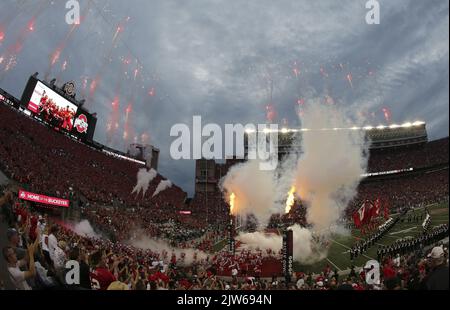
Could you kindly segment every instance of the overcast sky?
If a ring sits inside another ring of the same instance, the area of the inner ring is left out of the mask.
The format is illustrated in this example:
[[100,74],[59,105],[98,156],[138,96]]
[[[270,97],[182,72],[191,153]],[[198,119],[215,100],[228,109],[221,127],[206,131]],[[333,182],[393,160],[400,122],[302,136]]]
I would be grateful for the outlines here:
[[[80,0],[81,11],[87,13],[80,26],[68,36],[71,26],[65,23],[65,1],[48,0],[22,1],[2,0],[0,4],[0,54],[4,59],[0,67],[0,87],[20,98],[28,76],[38,70],[42,79],[46,72],[60,81],[75,80],[79,97],[83,92],[83,82],[87,76],[88,85],[95,76],[101,76],[93,100],[86,105],[99,114],[95,139],[107,143],[106,125],[112,120],[111,102],[119,95],[119,127],[111,142],[112,146],[123,150],[124,111],[130,101],[133,105],[129,126],[137,136],[147,132],[151,143],[160,148],[160,172],[192,195],[194,185],[194,161],[175,161],[170,159],[169,148],[173,140],[168,133],[174,123],[192,124],[192,115],[201,115],[205,123],[265,123],[267,107],[276,112],[274,121],[292,127],[299,126],[298,116],[299,102],[308,105],[321,101],[353,109],[355,120],[365,119],[364,124],[375,125],[420,120],[426,121],[431,140],[449,135],[449,5],[447,0],[380,1],[381,17],[379,26],[365,24],[366,1],[242,0],[149,1],[145,0],[112,1]],[[59,45],[62,53],[50,72],[50,58]],[[5,72],[6,64],[11,58],[17,61]],[[27,31],[32,20],[34,31]],[[130,64],[123,64],[123,59],[130,59]],[[115,36],[119,23],[122,30]],[[388,112],[389,119],[385,118],[383,110]],[[139,70],[134,79],[134,71],[138,66]],[[143,67],[136,65],[136,58]],[[153,88],[153,96],[148,94]]]

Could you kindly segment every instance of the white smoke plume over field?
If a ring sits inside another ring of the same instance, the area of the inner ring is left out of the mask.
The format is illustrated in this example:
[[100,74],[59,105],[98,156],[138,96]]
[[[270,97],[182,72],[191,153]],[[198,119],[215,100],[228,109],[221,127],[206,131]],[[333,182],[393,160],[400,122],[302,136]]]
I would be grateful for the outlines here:
[[[301,152],[292,152],[278,167],[277,171],[260,171],[257,161],[251,161],[232,167],[220,183],[226,199],[234,192],[234,213],[246,214],[254,214],[259,222],[259,228],[263,228],[272,214],[284,212],[286,198],[290,187],[295,186],[297,198],[302,200],[303,204],[307,209],[306,216],[307,222],[311,225],[308,229],[293,225],[294,237],[294,259],[303,263],[309,263],[325,258],[328,251],[322,244],[328,235],[345,232],[345,228],[339,227],[342,212],[354,196],[361,177],[365,173],[367,162],[367,145],[363,131],[341,128],[352,128],[354,124],[344,111],[335,106],[314,104],[306,108],[301,119],[302,128],[310,129],[295,137],[295,144],[301,146]],[[268,236],[263,233],[258,232],[239,236],[240,240],[253,247],[281,249],[281,237]]]
[[[327,249],[318,239],[314,239],[311,231],[298,225],[295,225],[288,228],[293,230],[293,256],[295,261],[305,264],[311,264],[325,258],[327,253]],[[267,234],[263,232],[255,232],[253,233],[242,233],[238,235],[236,239],[244,243],[243,248],[255,249],[265,250],[270,249],[278,253],[282,247],[282,236],[273,234]]]
[[172,182],[169,180],[161,180],[152,196],[153,197],[157,195],[162,191],[163,191],[168,188],[172,187]]
[[193,249],[182,249],[170,246],[167,242],[157,239],[152,239],[146,236],[142,233],[137,232],[136,235],[140,237],[130,240],[129,243],[134,247],[146,250],[146,249],[150,250],[154,252],[161,253],[164,251],[168,253],[168,257],[170,260],[172,253],[176,254],[177,263],[181,263],[182,252],[185,255],[184,262],[185,265],[191,265],[194,261],[194,257],[196,256],[197,261],[204,260],[209,256],[204,252],[199,250]]
[[312,224],[315,231],[323,231],[336,224],[341,216],[342,212],[354,196],[362,174],[366,172],[367,159],[365,155],[367,147],[362,130],[340,130],[322,131],[321,128],[351,128],[352,124],[346,117],[345,113],[332,106],[313,105],[306,110],[302,122],[303,126],[311,130],[303,133],[301,143],[303,153],[297,162],[295,180],[295,187],[300,198],[307,203],[307,221]]
[[82,220],[81,222],[75,223],[73,227],[73,231],[77,234],[84,237],[95,238],[101,238],[101,235],[96,233],[88,220]]
[[145,168],[140,168],[137,174],[137,183],[135,187],[133,188],[132,193],[137,193],[138,195],[141,191],[143,192],[143,196],[145,196],[145,194],[148,189],[150,182],[157,176],[157,172],[153,169],[148,170]]
[[274,207],[275,205],[276,182],[273,171],[264,171],[259,169],[259,160],[249,160],[248,162],[236,165],[231,168],[224,179],[221,180],[220,186],[226,196],[226,200],[231,193],[235,193],[235,197],[234,213],[247,214],[254,214],[258,221],[258,224],[262,227],[268,223],[271,214],[275,213]]

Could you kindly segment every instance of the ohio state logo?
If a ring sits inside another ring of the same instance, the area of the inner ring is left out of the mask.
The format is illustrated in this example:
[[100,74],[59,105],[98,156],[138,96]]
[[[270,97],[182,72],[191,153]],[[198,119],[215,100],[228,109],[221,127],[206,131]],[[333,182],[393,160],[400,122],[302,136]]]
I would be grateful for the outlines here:
[[81,133],[86,133],[88,128],[88,125],[87,118],[84,114],[80,114],[75,121],[74,126],[80,134]]

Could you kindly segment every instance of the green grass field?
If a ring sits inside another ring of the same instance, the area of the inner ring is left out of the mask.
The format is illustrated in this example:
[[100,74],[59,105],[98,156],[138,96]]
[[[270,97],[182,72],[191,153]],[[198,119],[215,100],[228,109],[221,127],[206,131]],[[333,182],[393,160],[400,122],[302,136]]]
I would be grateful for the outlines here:
[[[324,267],[328,264],[333,268],[337,268],[339,271],[349,269],[351,266],[350,256],[348,250],[360,237],[360,231],[356,229],[352,231],[351,236],[336,236],[332,237],[330,246],[327,258],[319,262],[312,265],[302,265],[294,262],[294,271],[313,272],[317,273],[322,271]],[[378,245],[390,245],[398,239],[408,237],[414,237],[422,232],[421,221],[414,223],[409,223],[405,221],[402,223],[398,223],[380,240],[363,255],[354,260],[354,266],[363,266],[369,259],[376,259]],[[434,205],[428,207],[431,217],[431,227],[450,222],[449,221],[449,212],[448,203],[441,205]],[[418,214],[423,211],[423,209],[414,211]]]

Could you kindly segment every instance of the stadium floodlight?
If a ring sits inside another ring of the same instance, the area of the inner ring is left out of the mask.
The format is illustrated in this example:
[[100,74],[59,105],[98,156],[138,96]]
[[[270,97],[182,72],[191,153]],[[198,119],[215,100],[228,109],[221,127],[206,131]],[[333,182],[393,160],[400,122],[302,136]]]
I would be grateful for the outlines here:
[[245,131],[247,134],[250,134],[255,132],[255,130],[247,128]]
[[360,128],[355,126],[349,129],[353,130],[359,130]]
[[366,126],[362,129],[367,130],[371,130],[374,128],[371,126]]
[[393,124],[389,126],[390,129],[394,129],[400,127],[400,125],[394,124]]
[[416,121],[411,125],[415,126],[419,126],[425,124],[425,122],[421,121]]
[[375,128],[379,129],[383,129],[387,128],[383,125],[380,125]]
[[288,133],[288,129],[287,128],[283,128],[282,127],[281,132],[284,134]]
[[406,128],[412,127],[412,123],[410,122],[408,122],[403,124],[400,126]]

